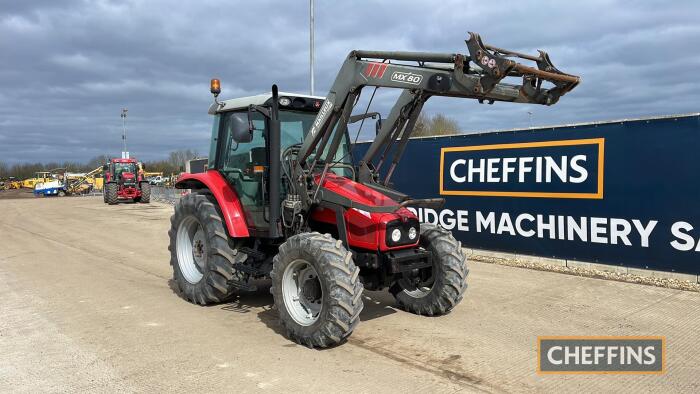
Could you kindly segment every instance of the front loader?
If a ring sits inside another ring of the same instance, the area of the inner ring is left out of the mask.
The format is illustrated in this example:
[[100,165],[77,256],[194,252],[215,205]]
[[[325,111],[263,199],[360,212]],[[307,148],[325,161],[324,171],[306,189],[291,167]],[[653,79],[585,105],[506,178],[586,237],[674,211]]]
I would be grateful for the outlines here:
[[[187,301],[202,305],[224,302],[239,290],[254,290],[253,279],[269,277],[272,281],[271,291],[280,320],[290,338],[309,347],[328,347],[342,342],[352,333],[360,319],[363,289],[376,290],[389,289],[400,308],[416,314],[433,316],[448,313],[461,301],[467,285],[468,266],[462,248],[449,231],[433,224],[421,224],[408,207],[441,207],[444,199],[414,199],[392,188],[389,180],[399,161],[424,103],[432,96],[471,98],[483,103],[506,102],[552,105],[578,84],[579,78],[556,70],[545,51],[531,56],[486,45],[472,32],[466,42],[470,55],[441,53],[350,51],[326,98],[279,92],[274,84],[271,93],[219,102],[220,82],[212,79],[211,90],[215,101],[208,111],[214,118],[208,168],[202,173],[181,175],[174,187],[192,190],[176,204],[169,231],[171,263],[180,293]],[[377,128],[378,134],[363,157],[353,164],[348,124],[374,117],[376,113],[351,114],[364,87],[396,88],[403,91],[388,117]],[[513,59],[534,61],[534,67],[518,63]]]

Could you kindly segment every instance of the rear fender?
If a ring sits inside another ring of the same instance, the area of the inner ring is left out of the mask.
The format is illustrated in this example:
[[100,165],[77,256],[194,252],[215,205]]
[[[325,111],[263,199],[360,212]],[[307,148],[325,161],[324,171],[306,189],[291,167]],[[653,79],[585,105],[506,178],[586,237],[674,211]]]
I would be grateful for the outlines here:
[[207,170],[206,172],[193,174],[189,173],[184,173],[179,176],[174,188],[183,189],[208,189],[214,196],[219,206],[224,219],[224,223],[230,236],[236,238],[245,237],[249,237],[249,233],[242,206],[236,192],[230,186],[219,172],[215,170]]

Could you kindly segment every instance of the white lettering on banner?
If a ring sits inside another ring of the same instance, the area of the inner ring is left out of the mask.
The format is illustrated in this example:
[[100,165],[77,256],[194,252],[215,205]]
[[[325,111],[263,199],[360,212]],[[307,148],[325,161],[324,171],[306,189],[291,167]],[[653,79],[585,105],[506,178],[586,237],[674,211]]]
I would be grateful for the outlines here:
[[482,228],[486,229],[487,227],[491,230],[489,232],[493,233],[495,226],[495,213],[491,212],[485,218],[480,211],[476,211],[477,221],[477,232],[481,232]]
[[452,178],[453,179],[457,182],[461,183],[465,182],[466,178],[467,177],[460,177],[456,175],[455,169],[457,165],[462,165],[466,164],[466,160],[462,159],[459,159],[454,161],[450,167],[450,174]]
[[694,237],[689,234],[694,228],[691,224],[684,221],[680,221],[673,224],[671,228],[672,235],[677,238],[670,243],[673,248],[680,251],[691,251],[700,252],[700,237],[696,242]]
[[[479,233],[488,233],[498,235],[520,236],[528,238],[535,237],[541,239],[555,239],[567,241],[630,246],[649,247],[652,234],[658,223],[657,220],[642,221],[638,219],[591,217],[580,217],[560,215],[550,215],[523,213],[513,215],[506,213],[474,211],[475,219],[475,231]],[[469,211],[444,209],[439,212],[433,209],[408,207],[422,222],[438,224],[448,230],[469,231]],[[700,250],[700,240],[696,241],[689,233],[695,228],[687,222],[676,222],[672,228],[672,234],[676,239],[670,243],[676,249],[681,251]]]
[[572,169],[580,175],[576,177],[569,177],[569,181],[573,183],[581,183],[585,181],[588,177],[588,171],[584,167],[579,164],[580,161],[586,161],[586,155],[577,155],[572,158],[570,165]]
[[452,230],[456,228],[459,231],[469,231],[468,220],[468,211],[460,210],[454,212],[448,209],[445,209],[438,213],[433,209],[429,208],[419,208],[418,210],[412,207],[407,208],[417,216],[418,216],[419,221],[426,223],[440,224],[444,228],[448,230]]
[[[588,178],[588,171],[582,166],[588,159],[586,155],[576,155],[572,157],[564,156],[556,158],[550,156],[530,157],[513,157],[478,159],[456,159],[449,166],[449,173],[452,180],[457,183],[473,182],[486,183],[506,183],[510,182],[525,183],[531,182],[540,183],[551,183],[555,182],[570,183],[584,183]],[[517,177],[511,177],[510,174],[517,174]],[[531,166],[534,160],[536,167]]]

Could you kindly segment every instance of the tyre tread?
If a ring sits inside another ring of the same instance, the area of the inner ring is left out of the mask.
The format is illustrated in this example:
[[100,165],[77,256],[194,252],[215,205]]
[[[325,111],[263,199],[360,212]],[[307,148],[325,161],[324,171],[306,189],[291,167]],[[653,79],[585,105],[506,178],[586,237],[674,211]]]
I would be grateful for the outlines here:
[[[189,302],[201,305],[209,305],[224,302],[235,294],[237,287],[234,283],[248,282],[248,275],[235,269],[233,264],[247,260],[247,255],[229,246],[228,237],[215,201],[212,196],[198,193],[191,193],[180,199],[175,205],[174,213],[171,217],[171,228],[168,233],[170,239],[169,250],[171,254],[170,264],[173,268],[173,276],[180,290],[180,295]],[[176,246],[177,230],[180,222],[189,215],[195,215],[202,224],[208,238],[208,257],[207,268],[201,281],[194,285],[187,282],[179,271]]]
[[429,294],[419,298],[411,296],[397,285],[393,287],[393,292],[400,308],[419,315],[426,315],[430,316],[448,314],[462,299],[467,287],[467,279],[469,272],[467,264],[467,259],[462,250],[461,243],[456,240],[448,230],[436,225],[423,223],[421,227],[421,244],[433,252],[433,256],[440,259],[440,274]]
[[[280,320],[289,338],[300,344],[313,348],[323,348],[337,345],[350,336],[360,320],[359,316],[363,308],[362,296],[363,286],[357,278],[360,270],[354,264],[351,253],[347,251],[341,242],[332,238],[330,234],[321,234],[316,231],[292,236],[280,246],[278,255],[273,258],[272,283],[271,292],[275,300],[275,304],[280,314]],[[328,297],[324,297],[324,305],[318,322],[311,326],[313,331],[307,330],[294,321],[286,310],[282,299],[281,280],[285,266],[301,255],[308,259],[314,259],[319,276],[324,280],[328,290]]]

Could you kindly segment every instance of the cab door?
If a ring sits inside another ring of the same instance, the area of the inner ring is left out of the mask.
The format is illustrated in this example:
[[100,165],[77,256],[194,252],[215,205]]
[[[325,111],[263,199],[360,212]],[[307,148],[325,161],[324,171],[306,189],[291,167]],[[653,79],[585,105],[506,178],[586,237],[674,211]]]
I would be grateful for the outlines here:
[[267,193],[266,179],[268,158],[267,140],[266,129],[266,122],[259,113],[252,117],[255,130],[251,141],[247,143],[238,143],[231,138],[232,117],[241,117],[247,122],[247,112],[243,112],[234,112],[223,114],[220,123],[219,142],[220,148],[217,153],[216,168],[225,178],[236,192],[244,209],[246,220],[253,231],[266,231],[269,226],[269,217],[266,199]]

